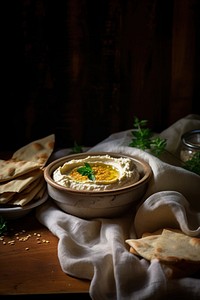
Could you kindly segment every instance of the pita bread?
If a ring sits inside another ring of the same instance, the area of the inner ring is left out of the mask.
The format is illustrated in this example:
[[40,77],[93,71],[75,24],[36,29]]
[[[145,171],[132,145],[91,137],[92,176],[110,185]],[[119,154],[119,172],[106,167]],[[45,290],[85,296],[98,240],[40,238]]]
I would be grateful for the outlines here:
[[43,180],[43,176],[40,176],[38,177],[34,180],[24,189],[23,189],[21,193],[26,193],[30,192],[36,187],[40,184],[41,180]]
[[157,257],[160,261],[171,262],[187,261],[198,262],[200,263],[200,238],[192,237],[185,235],[185,234],[172,231],[164,229],[162,233],[159,237],[157,241],[155,250],[154,255],[156,259]]
[[0,182],[3,182],[15,179],[17,177],[29,172],[40,168],[41,166],[37,162],[20,160],[21,161],[17,161],[14,159],[9,159],[11,160],[3,161],[5,160],[0,160]]
[[11,200],[15,194],[15,192],[6,192],[1,194],[0,195],[0,204],[4,204]]
[[[14,199],[20,195],[20,193],[16,192],[8,192],[0,194],[0,204],[7,204],[5,203],[9,202],[9,204],[13,204],[12,199],[14,202],[13,198]],[[41,178],[43,177],[39,177],[34,180],[34,181],[29,184],[27,188],[25,188],[22,192],[22,194],[31,192],[34,188],[36,188],[39,183],[40,185]]]
[[19,160],[29,161],[34,162],[36,163],[42,167],[44,167],[46,163],[53,151],[55,142],[55,135],[53,134],[46,137],[32,142],[26,145],[18,150],[13,154],[12,159]]
[[0,194],[6,193],[9,192],[16,192],[20,193],[22,191],[30,184],[39,177],[43,176],[43,170],[39,169],[37,169],[33,171],[26,174],[24,174],[7,182],[3,183],[0,184]]
[[180,277],[193,274],[195,272],[200,269],[200,238],[196,237],[191,237],[186,235],[179,230],[175,230],[163,229],[161,234],[156,234],[146,235],[139,239],[129,239],[125,241],[130,247],[130,252],[134,254],[144,258],[150,261],[154,259],[158,259],[167,277]]
[[46,190],[47,192],[46,181],[45,183],[38,192],[35,196],[35,200],[41,199],[45,194]]
[[6,205],[6,207],[19,206],[23,206],[33,200],[42,198],[46,190],[46,183],[43,174],[44,168],[49,158],[53,151],[55,142],[55,135],[53,134],[41,139],[32,142],[16,151],[13,155],[11,159],[7,160],[0,160],[0,205]]
[[150,235],[152,236],[148,236],[138,239],[130,239],[126,240],[126,244],[127,243],[133,248],[132,252],[133,251],[142,257],[143,257],[148,260],[152,260],[153,258],[156,245],[159,235]]
[[14,198],[11,200],[10,204],[16,205],[19,206],[23,206],[32,201],[44,185],[46,187],[45,182],[43,178],[41,179],[36,181],[31,188],[29,188],[18,194],[15,194]]

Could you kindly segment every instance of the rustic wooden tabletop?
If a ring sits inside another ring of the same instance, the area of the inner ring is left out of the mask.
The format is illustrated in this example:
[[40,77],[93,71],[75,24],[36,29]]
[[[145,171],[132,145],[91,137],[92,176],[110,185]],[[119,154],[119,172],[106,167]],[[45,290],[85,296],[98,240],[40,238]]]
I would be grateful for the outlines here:
[[62,271],[59,262],[57,254],[57,246],[58,240],[56,236],[55,236],[35,218],[35,210],[21,218],[13,220],[7,220],[8,229],[8,233],[0,237],[0,295],[32,295],[45,294],[43,295],[57,294],[61,295],[68,294],[72,296],[76,294],[80,294],[82,299],[90,299],[88,292],[90,283],[89,281],[75,278],[69,276]]

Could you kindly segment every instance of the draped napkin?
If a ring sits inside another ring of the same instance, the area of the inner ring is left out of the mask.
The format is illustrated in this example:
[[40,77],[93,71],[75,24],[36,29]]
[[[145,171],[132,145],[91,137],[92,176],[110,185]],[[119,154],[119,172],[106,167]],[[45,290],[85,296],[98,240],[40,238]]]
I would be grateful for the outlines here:
[[[79,278],[91,280],[89,292],[91,299],[96,300],[168,299],[168,297],[175,299],[200,299],[200,276],[193,276],[176,279],[167,279],[159,262],[155,259],[150,262],[145,259],[141,259],[129,252],[129,246],[125,243],[126,239],[141,237],[144,232],[149,232],[168,227],[181,229],[186,235],[200,237],[200,176],[192,172],[186,170],[180,165],[179,156],[181,136],[184,132],[194,129],[200,128],[200,115],[187,115],[159,134],[163,138],[167,138],[167,152],[159,158],[139,149],[128,146],[131,140],[131,130],[115,133],[89,150],[88,153],[102,151],[113,152],[127,154],[144,159],[151,166],[153,173],[147,191],[138,206],[117,218],[97,218],[90,220],[83,219],[67,214],[57,207],[50,199],[35,210],[39,221],[47,227],[52,233],[58,237],[58,257],[62,270],[69,275]],[[61,150],[59,156],[65,155]]]

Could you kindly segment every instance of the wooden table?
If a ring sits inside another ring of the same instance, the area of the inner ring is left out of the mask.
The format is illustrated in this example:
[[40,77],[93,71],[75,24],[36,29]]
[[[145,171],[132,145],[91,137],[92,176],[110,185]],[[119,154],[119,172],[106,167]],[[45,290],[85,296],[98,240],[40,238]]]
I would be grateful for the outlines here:
[[8,220],[9,234],[0,238],[0,296],[2,299],[2,295],[19,296],[27,295],[32,296],[57,294],[56,297],[66,296],[68,294],[67,299],[73,299],[77,297],[77,294],[81,296],[81,299],[90,299],[88,292],[89,288],[90,282],[86,280],[82,280],[75,278],[69,276],[62,271],[58,260],[57,251],[58,238],[55,236],[35,218],[35,210],[20,219],[12,220]]

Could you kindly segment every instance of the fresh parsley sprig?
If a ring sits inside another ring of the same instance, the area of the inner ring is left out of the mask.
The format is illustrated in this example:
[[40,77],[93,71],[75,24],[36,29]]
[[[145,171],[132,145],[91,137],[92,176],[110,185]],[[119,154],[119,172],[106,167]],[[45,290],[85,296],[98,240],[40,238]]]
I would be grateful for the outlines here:
[[184,164],[184,168],[197,174],[200,175],[200,152],[196,152],[192,157],[191,159],[187,160]]
[[0,235],[4,234],[7,230],[8,229],[7,226],[7,221],[3,218],[4,217],[0,215]]
[[151,148],[151,152],[155,154],[156,156],[160,156],[164,151],[166,147],[167,142],[166,141],[165,139],[161,139],[160,137],[155,137],[157,138],[153,138],[151,141],[150,148]]
[[147,126],[148,121],[146,120],[139,120],[139,118],[138,117],[134,117],[134,122],[133,126],[135,130],[132,131],[132,140],[129,145],[129,146],[138,148],[144,150],[144,151],[148,149],[153,154],[157,156],[160,156],[161,154],[165,149],[167,143],[165,139],[161,139],[160,137],[155,137],[153,136],[153,132]]
[[88,178],[89,179],[93,181],[95,180],[95,177],[94,172],[89,163],[85,162],[87,163],[84,163],[84,166],[77,169],[77,173],[78,172],[83,176],[87,176]]
[[72,153],[76,154],[77,153],[82,153],[83,151],[82,146],[78,145],[79,144],[75,141],[74,140],[74,144],[72,148]]

